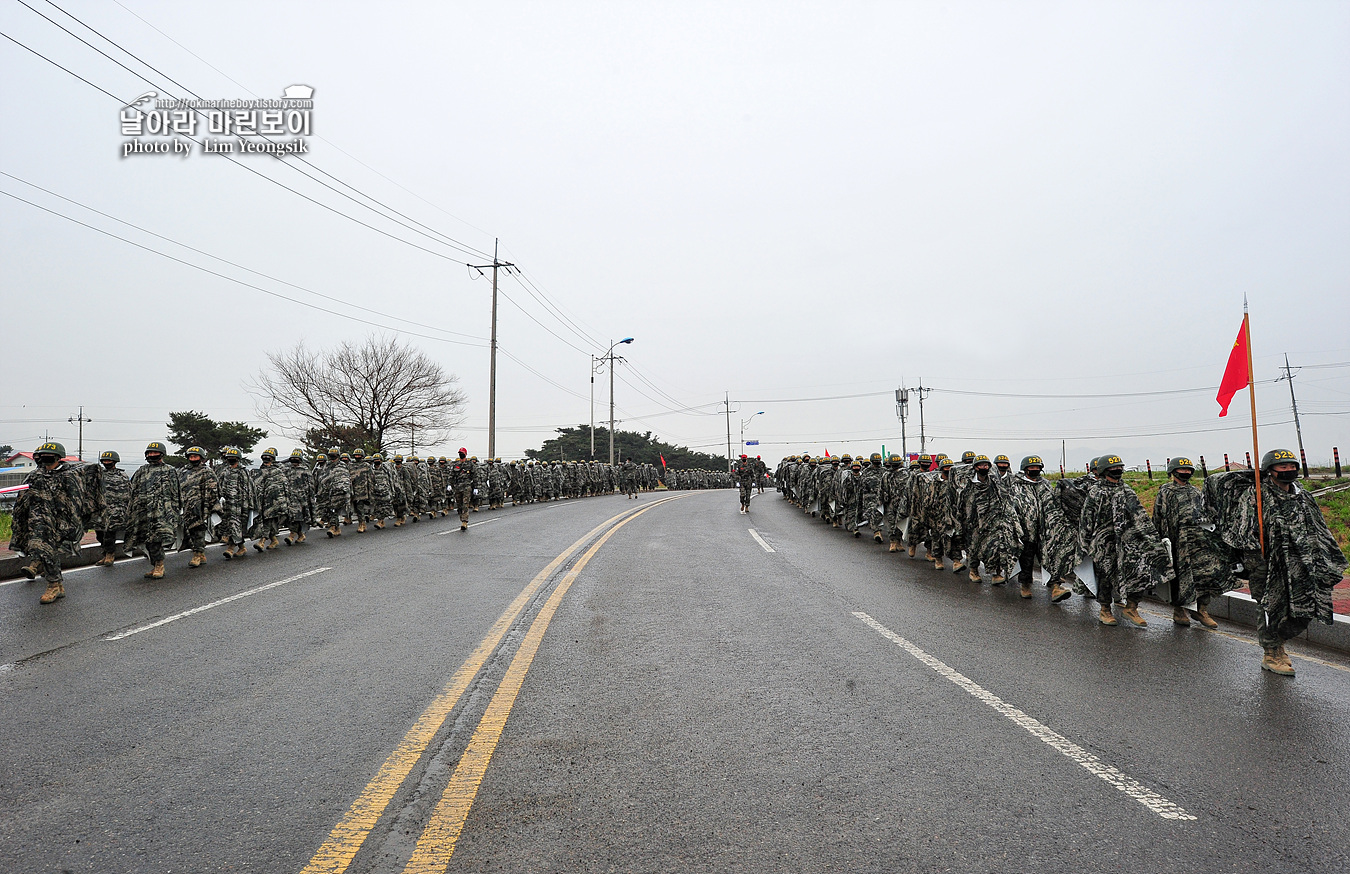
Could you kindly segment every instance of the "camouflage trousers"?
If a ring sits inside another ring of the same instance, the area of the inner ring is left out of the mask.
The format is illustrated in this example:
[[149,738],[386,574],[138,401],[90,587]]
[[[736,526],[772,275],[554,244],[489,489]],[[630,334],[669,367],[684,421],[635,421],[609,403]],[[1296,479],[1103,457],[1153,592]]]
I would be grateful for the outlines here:
[[369,500],[362,499],[353,501],[353,514],[357,522],[371,521],[372,517],[372,502]]
[[216,533],[222,542],[231,545],[241,545],[244,540],[244,529],[247,519],[245,513],[232,513],[223,516],[221,522],[217,527]]
[[469,511],[472,499],[472,486],[468,485],[452,486],[450,495],[462,524],[466,524],[469,519]]
[[124,540],[126,532],[122,529],[108,529],[106,530],[99,530],[95,532],[102,549],[104,555],[112,555],[116,553],[117,549],[116,545],[119,538]]
[[751,483],[745,482],[739,483],[740,502],[741,506],[749,508],[751,500],[751,492],[753,487]]
[[194,551],[199,552],[205,550],[209,525],[204,522],[201,524],[185,530],[184,545],[189,547]]
[[1265,648],[1270,648],[1281,644],[1306,630],[1310,620],[1306,617],[1294,617],[1290,615],[1290,599],[1287,585],[1271,586],[1268,579],[1269,564],[1261,551],[1243,551],[1242,564],[1249,574],[1249,591],[1254,600],[1263,608],[1257,627],[1258,642]]
[[34,532],[30,532],[25,556],[38,565],[41,575],[50,583],[62,582],[61,556],[64,551],[59,545],[50,543],[36,536]]

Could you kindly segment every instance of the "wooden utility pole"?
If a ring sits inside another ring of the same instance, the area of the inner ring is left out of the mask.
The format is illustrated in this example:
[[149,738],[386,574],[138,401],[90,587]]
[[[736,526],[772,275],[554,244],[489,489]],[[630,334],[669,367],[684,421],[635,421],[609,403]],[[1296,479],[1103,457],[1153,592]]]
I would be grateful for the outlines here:
[[72,417],[68,418],[68,422],[73,423],[78,423],[78,441],[77,456],[80,461],[83,461],[83,424],[87,422],[92,422],[92,420],[83,416],[83,407],[80,406],[78,417]]

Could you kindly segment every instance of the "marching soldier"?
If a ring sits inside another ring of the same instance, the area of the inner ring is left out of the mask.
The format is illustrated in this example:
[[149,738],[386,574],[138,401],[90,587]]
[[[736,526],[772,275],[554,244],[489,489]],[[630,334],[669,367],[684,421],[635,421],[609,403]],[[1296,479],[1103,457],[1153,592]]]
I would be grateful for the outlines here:
[[102,548],[102,556],[95,565],[105,567],[112,566],[116,556],[116,545],[119,534],[124,538],[127,525],[130,490],[130,479],[122,469],[117,466],[120,461],[120,454],[111,450],[101,453],[99,474],[102,480],[102,490],[104,501],[104,509],[96,525],[96,533]]
[[140,546],[145,552],[152,568],[143,575],[149,579],[162,579],[164,575],[165,549],[174,545],[182,530],[183,521],[180,482],[175,470],[164,463],[168,451],[162,442],[150,442],[145,451],[146,464],[133,473],[130,485],[128,546]]
[[47,582],[47,588],[40,597],[40,604],[50,604],[65,596],[61,563],[62,555],[74,550],[84,533],[81,519],[82,487],[75,467],[63,461],[66,454],[63,444],[46,441],[33,453],[37,467],[24,478],[28,488],[19,493],[13,515],[10,549],[31,559],[20,571],[30,580],[41,574]]
[[467,449],[462,447],[458,451],[458,457],[454,463],[450,465],[449,494],[454,503],[461,522],[460,531],[466,531],[468,527],[469,509],[474,489],[475,465],[467,456]]
[[1219,627],[1207,610],[1212,597],[1236,588],[1232,551],[1221,539],[1205,505],[1201,491],[1190,483],[1195,468],[1188,458],[1176,457],[1168,461],[1169,482],[1161,487],[1155,500],[1153,521],[1160,534],[1170,541],[1176,575],[1170,587],[1170,599],[1174,609],[1173,620],[1176,625],[1189,626],[1191,621],[1184,605],[1195,601],[1197,617],[1204,627],[1212,629]]
[[249,527],[249,515],[254,509],[255,501],[252,477],[242,463],[242,455],[237,448],[230,447],[223,450],[224,464],[216,472],[221,504],[220,513],[222,520],[216,532],[224,547],[223,559],[246,557],[244,539]]
[[178,471],[180,481],[179,485],[183,510],[182,523],[184,538],[193,553],[188,565],[189,569],[199,567],[206,562],[205,547],[211,528],[210,518],[220,499],[218,478],[212,468],[204,463],[204,450],[197,445],[184,450],[187,465]]
[[1135,627],[1144,627],[1148,624],[1138,612],[1138,604],[1143,593],[1171,577],[1170,557],[1153,523],[1133,490],[1123,483],[1124,465],[1120,457],[1106,454],[1097,460],[1098,481],[1089,493],[1083,506],[1079,526],[1079,540],[1091,557],[1098,587],[1099,619],[1104,626],[1118,625],[1111,607],[1118,598],[1125,603],[1121,614]]

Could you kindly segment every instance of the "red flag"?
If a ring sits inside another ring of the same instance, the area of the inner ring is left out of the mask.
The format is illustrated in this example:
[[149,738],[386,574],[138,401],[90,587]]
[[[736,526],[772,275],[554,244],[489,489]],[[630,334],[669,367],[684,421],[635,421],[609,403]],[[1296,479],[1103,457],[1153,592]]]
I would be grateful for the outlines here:
[[824,453],[825,457],[830,457],[830,455],[827,448],[826,450],[825,448]]
[[1245,316],[1238,335],[1230,354],[1221,382],[1216,399],[1221,407],[1220,417],[1226,416],[1233,396],[1241,389],[1248,387],[1250,380],[1248,361],[1248,324]]
[[667,464],[665,458],[664,460],[664,456],[659,454],[663,467],[663,468],[667,467]]

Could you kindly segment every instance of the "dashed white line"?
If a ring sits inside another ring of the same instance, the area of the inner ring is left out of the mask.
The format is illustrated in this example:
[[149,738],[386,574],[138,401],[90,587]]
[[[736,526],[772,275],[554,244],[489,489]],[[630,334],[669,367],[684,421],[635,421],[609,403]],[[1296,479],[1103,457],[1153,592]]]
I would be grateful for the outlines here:
[[865,612],[856,611],[852,614],[873,629],[946,678],[1088,771],[1140,803],[1162,818],[1181,821],[1195,821],[1197,817],[1115,768],[1017,708],[1009,704],[894,632],[886,628]]
[[329,570],[329,567],[321,567],[281,580],[247,590],[138,627],[104,636],[105,641],[117,641],[205,611],[225,604]]
[[775,551],[762,537],[755,529],[751,528],[748,530],[753,539],[768,553],[774,553]]

